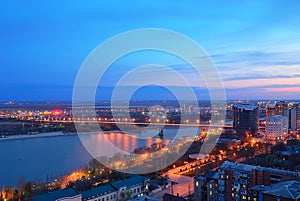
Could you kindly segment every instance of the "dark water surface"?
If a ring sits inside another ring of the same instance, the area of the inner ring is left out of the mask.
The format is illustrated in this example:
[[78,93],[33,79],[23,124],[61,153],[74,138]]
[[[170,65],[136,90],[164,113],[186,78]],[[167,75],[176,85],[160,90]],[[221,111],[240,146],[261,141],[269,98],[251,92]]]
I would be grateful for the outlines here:
[[[22,178],[27,181],[38,180],[46,181],[46,178],[53,179],[58,176],[65,174],[84,166],[88,164],[92,157],[85,149],[77,135],[73,135],[71,136],[63,136],[53,137],[37,138],[14,140],[6,140],[0,142],[0,167],[1,165],[0,174],[0,187],[13,185],[17,185],[19,179]],[[146,146],[152,146],[150,145],[161,140],[156,137],[143,139],[134,138],[130,135],[112,132],[112,133],[107,134],[109,140],[123,150],[131,152],[137,147]],[[167,128],[165,131],[165,143],[170,143],[168,139],[172,139],[177,132],[177,128]],[[95,139],[100,140],[102,139],[94,136],[97,134],[88,136],[93,140]],[[188,133],[188,128],[186,130]]]

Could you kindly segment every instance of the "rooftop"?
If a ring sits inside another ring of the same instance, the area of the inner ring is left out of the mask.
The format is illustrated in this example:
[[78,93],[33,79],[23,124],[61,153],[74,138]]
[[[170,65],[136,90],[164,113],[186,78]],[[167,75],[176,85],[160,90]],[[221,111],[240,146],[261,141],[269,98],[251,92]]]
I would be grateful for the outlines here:
[[101,186],[91,189],[87,191],[82,192],[82,200],[87,200],[92,199],[96,197],[99,197],[103,195],[109,194],[117,191],[116,190],[115,188],[114,188],[110,185],[104,185],[106,186]]
[[32,197],[32,201],[55,201],[61,198],[64,198],[73,197],[77,195],[79,195],[79,193],[72,188],[68,188],[66,189],[60,190],[36,196],[34,196]]
[[234,107],[238,109],[243,109],[249,111],[250,111],[254,110],[258,108],[258,105],[257,105],[250,103],[237,103],[239,104],[235,104]]
[[280,115],[273,115],[275,116],[270,116],[266,118],[268,119],[275,119],[288,118],[286,116]]
[[163,200],[166,201],[187,201],[182,197],[181,197],[173,195],[166,193],[165,193],[163,197]]
[[158,199],[144,195],[142,196],[141,196],[128,200],[129,201],[147,201],[145,200],[150,201],[160,201],[162,200]]
[[269,105],[268,103],[266,107],[269,108],[276,108],[276,104],[274,103],[270,103]]
[[251,186],[251,190],[259,191],[263,191],[271,189],[271,186],[260,185],[256,185],[252,187]]
[[228,161],[225,161],[220,167],[220,169],[226,169],[239,170],[245,172],[251,172],[254,170],[259,170],[267,172],[278,173],[286,175],[294,176],[298,176],[298,173],[294,171],[292,171],[277,169],[273,168],[265,167],[258,166],[245,164],[241,163],[236,163]]
[[203,177],[211,179],[218,179],[218,173],[214,171],[207,171],[207,172],[201,175],[197,176],[195,176],[196,179],[199,178]]
[[263,194],[273,195],[279,197],[292,199],[296,199],[300,197],[300,182],[293,180],[289,181],[287,181],[281,182],[272,186],[270,190],[263,191]]
[[132,176],[130,178],[117,181],[113,182],[112,185],[118,189],[127,186],[125,187],[129,187],[129,188],[134,186],[141,185],[142,185],[147,178],[142,176],[136,175]]

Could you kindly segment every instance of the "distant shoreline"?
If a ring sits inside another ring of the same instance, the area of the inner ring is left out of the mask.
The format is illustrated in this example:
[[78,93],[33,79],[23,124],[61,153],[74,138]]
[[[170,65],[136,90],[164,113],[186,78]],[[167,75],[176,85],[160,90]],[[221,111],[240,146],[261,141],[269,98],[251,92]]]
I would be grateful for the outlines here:
[[[24,140],[28,139],[45,138],[55,137],[70,136],[75,136],[79,134],[75,133],[63,133],[62,131],[59,131],[55,132],[51,132],[32,134],[28,134],[10,135],[2,138],[0,134],[0,143],[3,142],[13,140]],[[130,135],[131,134],[118,130],[113,130],[109,131],[101,131],[105,134],[115,133],[124,134]],[[98,132],[87,132],[84,134],[98,134]],[[81,135],[80,133],[79,135]]]
[[37,134],[29,134],[15,135],[7,136],[3,138],[1,136],[0,141],[1,143],[1,141],[18,140],[30,139],[39,138],[53,137],[66,136],[70,136],[77,135],[76,133],[66,134],[60,131],[56,132],[41,133]]
[[[78,134],[76,133],[64,133],[61,131],[57,131],[59,132],[49,132],[45,133],[31,134],[25,134],[15,135],[7,136],[3,138],[0,135],[0,142],[4,141],[17,140],[33,139],[38,138],[58,137],[63,136],[74,136]],[[124,133],[118,130],[113,130],[111,131],[104,131],[102,132],[106,134],[113,133]],[[89,132],[91,133],[86,133],[89,134],[96,134],[96,132]]]

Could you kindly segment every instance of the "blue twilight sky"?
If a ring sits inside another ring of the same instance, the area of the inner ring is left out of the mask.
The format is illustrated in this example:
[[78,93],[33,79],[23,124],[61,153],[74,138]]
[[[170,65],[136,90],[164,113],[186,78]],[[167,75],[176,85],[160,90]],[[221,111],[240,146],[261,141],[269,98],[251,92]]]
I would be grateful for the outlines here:
[[[49,0],[37,1],[24,1],[9,0],[1,2],[0,11],[0,77],[1,81],[0,92],[0,101],[15,100],[71,100],[73,83],[83,61],[93,49],[106,40],[115,35],[130,30],[150,27],[168,29],[182,33],[199,43],[213,59],[219,70],[225,86],[228,99],[300,99],[300,1],[295,0],[283,1],[250,0],[238,1],[233,0],[215,1],[177,1],[173,0],[165,1],[92,1],[72,1],[68,0],[62,1]],[[106,87],[99,95],[99,99],[108,99],[111,89],[122,75],[135,66],[150,63],[159,63],[171,66],[184,74],[187,67],[185,63],[176,57],[168,55],[160,55],[156,52],[143,52],[139,54],[133,54],[115,63],[103,80],[102,84]],[[143,93],[146,99],[152,91],[148,89]],[[206,89],[198,89],[199,94]],[[191,80],[196,79],[191,76]],[[190,76],[187,72],[186,77]]]

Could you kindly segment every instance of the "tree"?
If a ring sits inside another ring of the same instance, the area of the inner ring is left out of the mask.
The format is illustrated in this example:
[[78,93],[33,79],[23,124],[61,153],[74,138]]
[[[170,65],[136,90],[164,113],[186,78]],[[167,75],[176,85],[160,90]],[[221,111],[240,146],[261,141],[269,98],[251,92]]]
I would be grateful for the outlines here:
[[100,167],[101,164],[100,163],[98,160],[93,158],[93,159],[90,160],[89,165],[93,170],[94,170]]
[[30,182],[27,182],[24,187],[23,194],[26,196],[30,196],[32,192],[32,190],[31,186],[32,186]]

